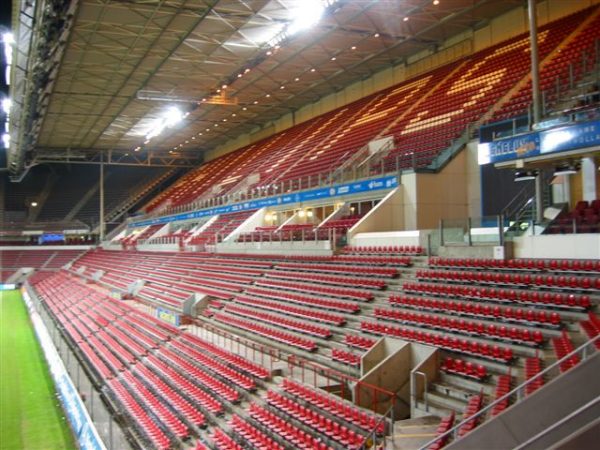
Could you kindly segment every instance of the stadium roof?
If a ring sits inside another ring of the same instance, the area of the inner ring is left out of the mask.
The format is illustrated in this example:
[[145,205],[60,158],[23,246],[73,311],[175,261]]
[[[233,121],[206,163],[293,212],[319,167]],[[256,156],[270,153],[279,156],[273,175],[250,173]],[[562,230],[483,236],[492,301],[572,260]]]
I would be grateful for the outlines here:
[[[35,1],[16,1],[13,21],[17,45],[10,93],[14,98],[9,159],[11,173],[16,177],[31,161],[97,159],[102,152],[126,160],[151,153],[167,164],[183,156],[186,163],[206,150],[266,124],[275,119],[395,64],[425,49],[434,50],[449,37],[485,24],[489,19],[526,2],[522,0],[293,0],[73,0],[67,15],[47,18],[37,18],[46,32],[33,34],[26,14],[34,12]],[[53,37],[57,41],[48,54],[32,51]],[[295,32],[309,5],[306,21],[316,23],[311,28]],[[169,122],[174,105],[184,116]],[[32,76],[42,66],[47,77]],[[50,31],[61,25],[59,38]]]

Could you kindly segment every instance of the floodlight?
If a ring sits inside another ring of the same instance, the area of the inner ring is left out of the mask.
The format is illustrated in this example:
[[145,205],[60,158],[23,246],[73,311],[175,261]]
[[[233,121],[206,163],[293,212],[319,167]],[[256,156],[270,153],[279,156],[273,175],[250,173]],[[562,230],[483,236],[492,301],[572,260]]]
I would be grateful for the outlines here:
[[12,104],[11,100],[8,98],[4,98],[2,101],[2,108],[5,114],[7,115],[11,112],[10,111]]
[[179,109],[175,107],[170,107],[166,112],[164,116],[164,117],[166,121],[166,127],[170,127],[181,121],[183,118],[183,114]]
[[322,16],[325,10],[323,3],[318,0],[307,0],[300,3],[298,8],[294,9],[293,13],[294,19],[289,25],[286,30],[287,34],[291,36],[303,30],[311,27],[318,23]]
[[573,175],[577,173],[577,167],[573,164],[567,164],[565,165],[557,166],[554,172],[554,176],[556,176]]
[[515,173],[515,176],[514,181],[528,181],[533,180],[537,177],[537,172],[535,171],[520,171]]
[[149,131],[146,135],[146,139],[149,140],[159,135],[166,129],[174,126],[184,118],[184,114],[176,107],[171,107],[166,110],[162,117],[156,120],[153,124]]
[[5,44],[11,45],[15,43],[15,41],[13,33],[9,32],[7,32],[2,34],[2,39]]

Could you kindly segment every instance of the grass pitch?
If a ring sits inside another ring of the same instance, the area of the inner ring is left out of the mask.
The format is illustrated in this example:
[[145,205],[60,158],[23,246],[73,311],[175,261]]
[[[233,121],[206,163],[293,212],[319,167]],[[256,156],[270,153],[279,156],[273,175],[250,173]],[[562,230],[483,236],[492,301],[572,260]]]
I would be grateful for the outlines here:
[[19,291],[0,291],[0,450],[63,450],[76,448],[71,432],[55,392],[55,388],[41,349],[38,343],[25,306]]

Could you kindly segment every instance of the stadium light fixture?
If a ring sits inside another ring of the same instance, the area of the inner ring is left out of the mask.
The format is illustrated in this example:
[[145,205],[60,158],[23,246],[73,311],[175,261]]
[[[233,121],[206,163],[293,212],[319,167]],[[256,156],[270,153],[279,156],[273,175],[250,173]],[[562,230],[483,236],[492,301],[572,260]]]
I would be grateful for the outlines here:
[[[290,15],[293,19],[284,27],[274,32],[271,38],[266,40],[270,47],[279,48],[281,43],[285,40],[299,33],[316,25],[321,19],[328,8],[330,8],[340,0],[296,0],[296,7],[290,8]],[[267,51],[267,56],[271,53]]]
[[577,173],[577,167],[573,164],[567,164],[565,165],[557,166],[554,172],[554,176],[556,176],[573,175]]
[[170,128],[177,124],[184,118],[184,114],[177,107],[171,107],[166,110],[162,117],[161,117],[154,122],[150,130],[146,135],[146,140],[150,140],[155,137],[161,134],[165,129]]
[[535,171],[519,171],[515,173],[515,176],[514,181],[518,182],[519,181],[528,181],[533,180],[537,177],[537,172]]
[[15,43],[14,35],[9,32],[2,34],[2,40],[4,44],[4,51],[6,67],[5,71],[6,85],[10,85],[11,71],[12,62],[13,56],[13,46]]
[[298,7],[293,10],[293,15],[294,19],[290,24],[286,30],[289,36],[292,36],[301,31],[316,25],[322,17],[325,10],[324,4],[318,0],[312,0],[310,1],[304,1],[300,3]]
[[10,110],[12,106],[12,102],[10,98],[4,98],[2,101],[2,108],[4,112],[7,116],[10,114]]

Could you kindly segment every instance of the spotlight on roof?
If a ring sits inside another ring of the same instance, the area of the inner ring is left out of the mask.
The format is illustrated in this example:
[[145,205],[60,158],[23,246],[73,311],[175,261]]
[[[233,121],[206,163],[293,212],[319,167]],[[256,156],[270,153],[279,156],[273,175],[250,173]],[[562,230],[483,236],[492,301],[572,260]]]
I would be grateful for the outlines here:
[[4,98],[2,101],[2,108],[5,114],[8,115],[12,106],[12,102],[11,99],[7,98]]
[[537,177],[537,172],[532,170],[528,171],[516,171],[514,181],[528,181],[533,180]]
[[155,121],[150,130],[146,135],[146,139],[149,140],[161,134],[166,128],[170,128],[180,122],[184,118],[184,114],[178,108],[174,107],[169,107],[163,114],[160,118]]
[[311,27],[318,23],[322,16],[325,9],[323,3],[318,0],[306,0],[302,2],[299,2],[299,6],[293,12],[294,19],[287,28],[287,34],[291,36],[301,31]]
[[564,164],[556,167],[554,172],[554,176],[558,176],[573,175],[577,173],[577,169],[576,165],[572,164]]

